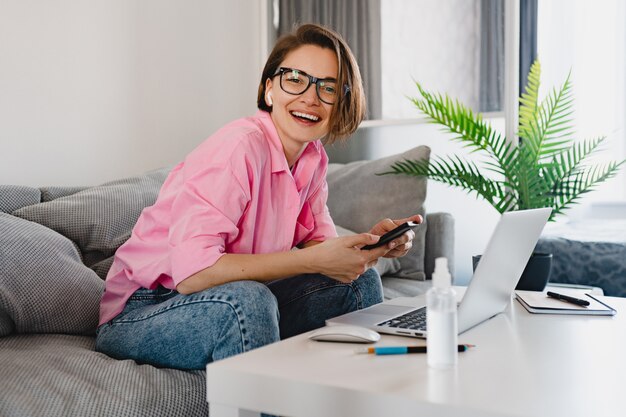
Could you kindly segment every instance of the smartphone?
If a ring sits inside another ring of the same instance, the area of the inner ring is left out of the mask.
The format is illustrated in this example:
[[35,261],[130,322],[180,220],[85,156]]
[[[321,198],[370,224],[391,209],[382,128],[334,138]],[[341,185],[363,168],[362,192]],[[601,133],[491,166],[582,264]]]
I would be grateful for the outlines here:
[[417,227],[421,223],[411,222],[405,222],[394,229],[388,232],[381,236],[378,242],[374,244],[364,246],[360,249],[366,250],[370,250],[387,244],[393,240],[399,237],[408,231]]

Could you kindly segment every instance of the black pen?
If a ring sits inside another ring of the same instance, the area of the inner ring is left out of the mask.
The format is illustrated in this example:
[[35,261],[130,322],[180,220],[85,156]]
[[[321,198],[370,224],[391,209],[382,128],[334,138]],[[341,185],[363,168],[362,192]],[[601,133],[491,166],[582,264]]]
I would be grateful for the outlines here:
[[580,306],[585,306],[585,307],[590,305],[590,302],[586,300],[580,299],[573,297],[548,291],[547,294],[550,297],[571,303]]

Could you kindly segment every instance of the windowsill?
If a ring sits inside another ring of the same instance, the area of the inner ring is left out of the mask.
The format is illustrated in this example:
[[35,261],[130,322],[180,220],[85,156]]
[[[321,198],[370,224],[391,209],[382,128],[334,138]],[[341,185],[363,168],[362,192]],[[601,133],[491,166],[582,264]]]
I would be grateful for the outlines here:
[[[414,118],[406,119],[384,119],[366,120],[361,123],[359,127],[362,128],[389,126],[414,125],[418,125],[425,124],[429,123],[428,119],[424,116]],[[483,119],[486,120],[500,118],[504,118],[504,112],[485,112],[487,113],[482,113]]]

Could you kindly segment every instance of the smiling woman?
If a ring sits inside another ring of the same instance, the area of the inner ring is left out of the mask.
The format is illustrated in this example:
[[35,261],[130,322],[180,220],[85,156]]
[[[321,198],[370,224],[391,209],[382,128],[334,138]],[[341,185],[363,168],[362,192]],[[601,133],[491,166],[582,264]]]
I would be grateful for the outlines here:
[[154,205],[143,211],[128,241],[118,249],[107,277],[102,302],[96,349],[114,357],[179,369],[203,369],[207,363],[229,357],[324,325],[326,319],[382,302],[382,286],[378,273],[372,268],[380,257],[396,258],[405,255],[412,246],[413,231],[373,250],[359,250],[363,246],[377,242],[381,235],[406,221],[422,222],[420,214],[397,220],[383,219],[368,232],[339,238],[327,207],[328,187],[326,180],[328,158],[320,140],[334,141],[351,135],[362,119],[365,106],[359,72],[349,48],[338,34],[318,25],[303,25],[277,43],[266,64],[259,84],[257,104],[260,110],[253,116],[232,122],[207,139],[170,172]]
[[[302,25],[298,30],[279,39],[268,59],[262,73],[257,99],[259,109],[273,113],[274,94],[305,98],[315,96],[320,100],[319,107],[328,111],[328,131],[317,139],[323,138],[326,143],[331,143],[338,139],[345,139],[354,132],[365,116],[366,107],[360,71],[355,59],[344,40],[337,34],[327,29],[312,29],[323,27],[316,25]],[[334,99],[323,100],[319,93],[323,86],[327,91],[323,94],[328,95],[328,85],[319,83],[331,81],[330,87],[335,86]],[[301,84],[300,90],[292,86],[285,89],[286,81],[292,85],[296,78]],[[315,89],[308,90],[311,84],[315,84]],[[281,88],[273,88],[276,81],[278,85]],[[301,65],[293,65],[296,61]]]
[[[312,141],[324,138],[329,132],[331,124],[331,114],[335,103],[329,103],[322,100],[319,91],[319,83],[323,80],[336,80],[338,69],[337,58],[332,50],[314,45],[304,45],[288,53],[280,65],[284,65],[272,77],[268,77],[265,81],[265,101],[271,108],[271,117],[280,137],[287,159],[289,166],[293,165],[305,148],[306,144]],[[311,78],[315,80],[315,88],[311,88]],[[313,78],[309,73],[318,76]],[[299,69],[290,69],[297,66]],[[285,71],[288,66],[289,70]]]

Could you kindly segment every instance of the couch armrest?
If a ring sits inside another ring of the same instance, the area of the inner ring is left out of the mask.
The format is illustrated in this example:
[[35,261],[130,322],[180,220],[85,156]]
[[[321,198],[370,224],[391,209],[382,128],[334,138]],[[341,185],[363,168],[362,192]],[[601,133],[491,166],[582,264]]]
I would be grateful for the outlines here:
[[451,214],[443,212],[436,213],[428,213],[425,218],[427,227],[425,243],[424,268],[427,279],[431,279],[435,264],[435,259],[439,257],[447,257],[449,269],[454,278],[454,245],[455,241],[454,230],[454,219]]

